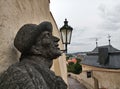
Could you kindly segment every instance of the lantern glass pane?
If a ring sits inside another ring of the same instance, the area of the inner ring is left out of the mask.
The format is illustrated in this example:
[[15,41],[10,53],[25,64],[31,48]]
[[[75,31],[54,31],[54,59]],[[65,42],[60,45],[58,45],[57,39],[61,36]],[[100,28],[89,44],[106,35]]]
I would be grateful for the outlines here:
[[67,44],[65,43],[70,44],[71,36],[72,31],[71,30],[67,30],[66,32],[66,29],[62,29],[61,32],[62,40],[63,44]]
[[66,43],[66,29],[62,29],[61,33],[63,45],[64,44]]
[[70,44],[71,37],[71,33],[72,31],[71,30],[67,30],[67,44]]

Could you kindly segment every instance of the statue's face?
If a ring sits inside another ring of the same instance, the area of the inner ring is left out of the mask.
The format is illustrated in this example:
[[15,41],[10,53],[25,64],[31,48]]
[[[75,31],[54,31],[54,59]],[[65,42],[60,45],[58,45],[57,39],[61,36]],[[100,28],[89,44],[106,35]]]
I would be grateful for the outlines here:
[[58,44],[59,38],[56,37],[52,35],[53,34],[47,31],[45,31],[37,38],[36,43],[34,46],[36,50],[37,54],[40,54],[48,58],[54,59],[60,56],[61,54],[60,48],[58,47],[59,45]]

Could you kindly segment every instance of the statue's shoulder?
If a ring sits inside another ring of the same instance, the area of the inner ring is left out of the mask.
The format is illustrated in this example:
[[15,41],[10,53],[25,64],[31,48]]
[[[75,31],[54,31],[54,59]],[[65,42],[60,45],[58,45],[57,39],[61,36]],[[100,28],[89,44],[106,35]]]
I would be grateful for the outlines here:
[[25,65],[24,65],[20,63],[16,63],[12,65],[6,70],[6,71],[1,74],[0,79],[1,81],[2,77],[4,79],[5,77],[6,80],[13,79],[13,77],[16,78],[14,77],[20,76],[24,74],[26,74],[26,70]]
[[15,64],[10,66],[0,77],[0,89],[19,89],[21,87],[26,87],[30,86],[31,88],[28,89],[34,89],[34,84],[33,84],[31,79],[26,69],[27,69],[25,65],[22,63],[17,63]]

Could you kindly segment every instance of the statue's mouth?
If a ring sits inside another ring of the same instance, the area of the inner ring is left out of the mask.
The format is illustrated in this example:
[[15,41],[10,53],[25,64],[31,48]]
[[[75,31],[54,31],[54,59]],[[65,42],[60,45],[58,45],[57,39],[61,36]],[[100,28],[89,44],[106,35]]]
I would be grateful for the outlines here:
[[59,45],[60,44],[56,44],[55,47],[58,47]]

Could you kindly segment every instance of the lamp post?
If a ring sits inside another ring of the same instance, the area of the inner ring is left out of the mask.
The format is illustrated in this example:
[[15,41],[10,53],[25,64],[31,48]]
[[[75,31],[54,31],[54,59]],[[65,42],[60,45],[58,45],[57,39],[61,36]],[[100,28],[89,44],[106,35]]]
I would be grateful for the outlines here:
[[64,49],[65,53],[67,53],[67,45],[70,44],[72,33],[73,28],[68,25],[68,23],[67,19],[65,19],[64,24],[60,29],[61,35],[62,43],[65,44],[65,51]]

